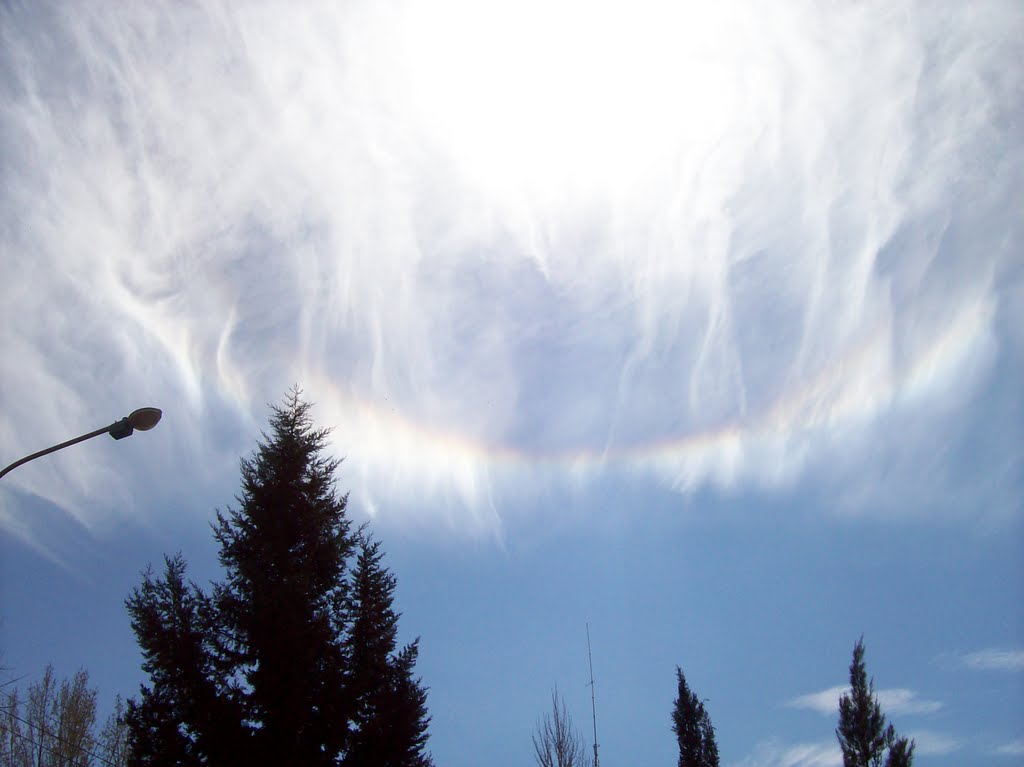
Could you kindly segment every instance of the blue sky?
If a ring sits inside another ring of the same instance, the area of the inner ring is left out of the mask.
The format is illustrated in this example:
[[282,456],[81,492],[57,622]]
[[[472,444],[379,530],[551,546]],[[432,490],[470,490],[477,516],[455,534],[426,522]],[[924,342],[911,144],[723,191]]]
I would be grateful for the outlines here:
[[439,765],[530,763],[530,732],[557,684],[581,729],[590,731],[586,623],[593,641],[602,764],[672,764],[676,751],[669,724],[677,663],[709,705],[726,765],[820,767],[837,764],[835,704],[857,636],[865,635],[869,668],[896,728],[917,738],[920,765],[1024,764],[1024,422],[1020,394],[1024,373],[1024,149],[1019,138],[1024,96],[1024,12],[1016,2],[720,2],[399,2],[122,4],[7,3],[0,12],[0,313],[0,441],[8,462],[152,404],[165,410],[158,428],[125,441],[95,440],[21,467],[0,481],[0,650],[16,676],[88,668],[103,697],[131,693],[143,678],[122,602],[146,564],[181,549],[200,583],[218,576],[208,522],[237,492],[239,457],[252,451],[272,403],[297,381],[332,434],[354,519],[371,519],[398,577],[403,633],[423,637],[419,670],[431,690],[432,750]]

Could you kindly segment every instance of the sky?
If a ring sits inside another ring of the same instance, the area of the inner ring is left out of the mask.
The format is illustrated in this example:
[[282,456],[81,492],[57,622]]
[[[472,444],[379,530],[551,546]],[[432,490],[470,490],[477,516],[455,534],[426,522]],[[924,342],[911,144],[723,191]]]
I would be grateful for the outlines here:
[[945,1],[592,0],[303,2],[76,3],[9,1],[0,5],[0,464],[105,425],[144,405],[164,410],[158,427],[125,440],[95,439],[21,466],[0,480],[0,651],[9,674],[27,685],[51,661],[62,676],[87,667],[106,708],[145,681],[123,603],[146,565],[181,550],[197,583],[220,577],[208,522],[236,501],[239,459],[252,453],[273,404],[298,383],[327,428],[353,520],[370,522],[397,577],[402,637],[422,637],[418,670],[430,690],[431,750],[439,767],[532,764],[531,733],[557,686],[589,747],[594,726],[586,639],[589,624],[600,759],[603,766],[673,764],[678,752],[669,724],[678,665],[713,717],[724,766],[827,767],[842,764],[833,730],[853,645],[862,634],[882,706],[899,732],[916,738],[918,765],[1024,765],[1024,118],[1024,6],[1015,0]]

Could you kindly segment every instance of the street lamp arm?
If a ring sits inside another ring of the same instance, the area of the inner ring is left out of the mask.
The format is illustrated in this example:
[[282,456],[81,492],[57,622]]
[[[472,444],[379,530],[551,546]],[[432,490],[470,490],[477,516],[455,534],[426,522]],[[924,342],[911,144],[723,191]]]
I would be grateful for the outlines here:
[[15,468],[35,459],[108,432],[115,439],[121,439],[132,434],[135,429],[146,431],[154,427],[161,418],[161,410],[154,408],[142,408],[132,412],[129,416],[102,428],[26,456],[4,468],[0,473],[1,478]]
[[10,471],[19,466],[35,459],[108,432],[112,426],[108,426],[103,428],[75,438],[24,457],[3,469],[0,473],[1,478]]

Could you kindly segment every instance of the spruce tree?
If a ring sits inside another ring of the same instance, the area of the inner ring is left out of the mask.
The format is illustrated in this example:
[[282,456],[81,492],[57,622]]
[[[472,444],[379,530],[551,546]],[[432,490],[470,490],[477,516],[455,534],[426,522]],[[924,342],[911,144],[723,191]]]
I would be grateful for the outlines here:
[[349,632],[345,648],[352,670],[350,685],[355,728],[344,764],[353,766],[370,765],[377,767],[426,766],[431,762],[423,752],[429,719],[426,713],[426,695],[414,677],[413,670],[418,652],[418,640],[396,652],[398,615],[392,608],[396,578],[381,565],[382,554],[379,543],[360,531],[357,557],[349,600],[350,612],[355,618]]
[[886,726],[886,720],[874,691],[873,679],[868,680],[864,658],[864,645],[862,636],[855,645],[850,669],[850,692],[842,695],[839,704],[839,721],[836,733],[842,751],[844,767],[881,767],[884,755],[886,767],[910,767],[913,759],[914,743],[906,738],[897,738],[892,724]]
[[718,767],[719,762],[718,750],[713,726],[706,708],[697,696],[689,687],[681,668],[677,667],[677,693],[672,716],[673,730],[676,735],[679,749],[678,767]]
[[218,646],[210,600],[197,586],[185,582],[186,565],[182,555],[166,557],[163,578],[155,578],[151,567],[146,569],[141,586],[136,588],[126,603],[143,657],[142,669],[150,676],[151,687],[142,686],[139,700],[129,699],[126,713],[132,757],[129,763],[139,765],[163,765],[220,764],[243,747],[245,730],[239,702],[230,695],[230,676],[218,662]]
[[[148,572],[126,603],[151,682],[129,706],[127,720],[135,764],[234,764],[310,765],[373,764],[416,767],[430,763],[426,754],[426,692],[413,674],[417,644],[396,651],[397,615],[392,608],[395,579],[382,565],[380,547],[352,528],[346,513],[347,497],[336,493],[334,479],[339,462],[324,455],[327,430],[313,428],[308,405],[294,388],[282,406],[273,408],[270,429],[251,458],[241,461],[242,487],[237,508],[218,514],[213,528],[225,577],[208,595],[186,580],[182,557],[168,558],[162,579]],[[387,743],[387,759],[377,761],[383,743]]]
[[214,530],[227,580],[215,590],[215,605],[224,636],[225,658],[246,686],[245,707],[247,717],[261,724],[254,732],[255,751],[274,764],[329,764],[347,747],[344,723],[350,714],[343,695],[346,679],[343,636],[348,624],[346,568],[354,543],[346,513],[347,497],[336,495],[333,477],[339,462],[322,455],[328,431],[312,427],[308,405],[293,391],[284,408],[275,408],[271,422],[272,436],[261,443],[253,459],[241,461],[242,487],[238,509],[218,514]]

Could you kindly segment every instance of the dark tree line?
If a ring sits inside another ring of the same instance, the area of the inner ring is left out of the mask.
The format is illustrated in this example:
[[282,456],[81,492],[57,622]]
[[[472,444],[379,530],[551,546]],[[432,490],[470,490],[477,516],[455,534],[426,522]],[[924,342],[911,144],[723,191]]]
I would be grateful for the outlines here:
[[[678,767],[719,767],[719,757],[714,727],[704,704],[689,687],[681,668],[676,668],[678,691],[672,714],[672,728],[676,735],[679,749]],[[596,767],[597,749],[594,745],[594,758],[589,757],[582,735],[574,724],[563,700],[555,690],[552,694],[552,711],[543,716],[533,732],[534,760],[538,767]]]
[[335,474],[340,462],[324,456],[327,430],[313,428],[308,405],[294,389],[270,419],[271,433],[260,442],[254,456],[241,462],[242,487],[237,508],[217,515],[214,532],[225,577],[207,592],[188,580],[182,556],[166,557],[162,576],[148,570],[126,603],[150,681],[128,705],[127,717],[132,765],[337,765],[347,767],[426,767],[432,763],[426,751],[427,729],[426,690],[414,674],[419,640],[399,648],[397,641],[398,614],[393,609],[395,578],[383,564],[381,547],[362,528],[353,529],[346,515],[347,497],[335,491]]
[[[862,638],[855,644],[850,669],[850,691],[840,696],[838,726],[836,731],[845,767],[912,767],[915,743],[905,737],[898,737],[893,726],[888,725],[866,671],[864,643]],[[678,746],[678,767],[719,767],[720,762],[715,730],[705,704],[689,686],[681,668],[676,667],[677,696],[674,702],[671,719]],[[564,703],[555,691],[552,695],[552,712],[543,717],[534,732],[533,738],[535,762],[540,767],[594,767],[594,762],[587,757],[582,736],[575,727]]]
[[[875,694],[873,680],[868,680],[864,658],[865,651],[862,637],[855,645],[850,669],[850,692],[842,695],[839,702],[839,719],[836,734],[842,753],[844,767],[903,767],[911,767],[915,743],[905,737],[898,737],[892,724],[886,725],[886,719]],[[678,694],[672,715],[673,727],[679,747],[678,767],[719,767],[719,758],[714,728],[704,704],[689,687],[682,670],[677,667]]]
[[[217,513],[213,529],[225,578],[207,592],[187,579],[183,556],[166,557],[162,576],[148,569],[126,604],[150,681],[123,710],[119,698],[114,713],[100,732],[95,730],[96,696],[84,671],[58,686],[50,667],[24,700],[15,689],[0,699],[0,767],[151,766],[301,765],[305,767],[434,767],[426,748],[428,723],[426,689],[415,675],[418,640],[399,648],[397,637],[399,615],[393,608],[396,580],[384,565],[381,545],[361,527],[354,530],[346,514],[348,497],[335,492],[335,474],[340,462],[323,456],[328,431],[312,427],[309,406],[294,388],[281,407],[273,407],[270,428],[252,457],[241,461],[242,487],[237,508]],[[849,692],[840,696],[837,736],[846,767],[912,767],[915,744],[888,726],[865,666],[863,637],[854,645]],[[719,767],[719,752],[709,711],[676,667],[677,692],[671,719],[679,750],[678,767]],[[597,767],[597,745],[590,754],[557,692],[552,694],[552,712],[540,721],[532,739],[538,767]]]

